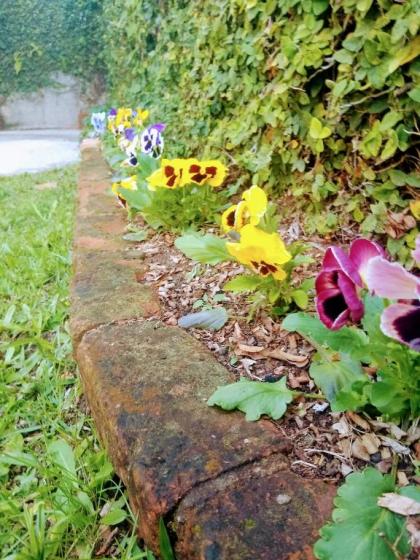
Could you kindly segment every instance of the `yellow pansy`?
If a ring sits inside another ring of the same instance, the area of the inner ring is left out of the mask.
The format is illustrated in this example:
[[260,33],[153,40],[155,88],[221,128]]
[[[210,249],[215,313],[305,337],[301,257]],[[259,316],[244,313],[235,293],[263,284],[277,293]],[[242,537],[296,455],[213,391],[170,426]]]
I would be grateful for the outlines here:
[[286,273],[280,266],[287,262],[292,258],[290,254],[287,250],[283,241],[277,233],[267,233],[248,223],[241,229],[239,242],[235,243],[228,242],[226,246],[230,254],[239,262],[249,267],[255,272],[265,277],[271,275],[278,280],[284,280],[286,277]]
[[266,212],[268,203],[267,196],[263,189],[255,185],[244,192],[242,196],[243,200],[236,205],[233,205],[226,210],[222,216],[222,227],[225,232],[234,230],[239,232],[246,224],[257,225]]
[[117,182],[112,183],[112,192],[120,198],[124,200],[125,200],[124,196],[120,193],[120,189],[135,190],[137,190],[137,177],[138,176],[134,175],[127,178]]
[[411,200],[409,204],[411,212],[416,220],[420,220],[420,200]]
[[185,160],[187,165],[187,170],[189,177],[189,182],[191,182],[199,185],[208,184],[214,187],[220,186],[224,180],[228,169],[223,164],[216,160],[199,161],[196,159]]
[[141,108],[137,108],[136,110],[137,114],[134,118],[133,121],[134,126],[138,126],[141,127],[147,119],[149,115],[149,111],[147,110],[142,110]]
[[148,185],[150,190],[156,190],[157,187],[162,188],[174,189],[176,188],[185,186],[188,182],[188,176],[186,172],[186,160],[182,159],[177,159],[171,160],[163,159],[160,169],[157,170],[147,178]]
[[131,122],[132,112],[131,108],[122,107],[117,110],[117,113],[115,119],[115,126],[118,127],[121,125],[125,128],[129,128],[131,126]]

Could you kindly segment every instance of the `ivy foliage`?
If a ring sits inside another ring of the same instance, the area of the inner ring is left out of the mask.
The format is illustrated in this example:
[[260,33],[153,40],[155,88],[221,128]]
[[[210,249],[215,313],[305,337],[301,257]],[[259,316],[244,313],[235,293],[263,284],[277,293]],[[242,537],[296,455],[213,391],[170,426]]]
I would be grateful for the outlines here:
[[420,89],[420,38],[416,36],[419,27],[420,0],[397,2],[389,0],[231,0],[105,0],[107,60],[114,99],[129,104],[139,101],[159,108],[159,117],[167,123],[167,145],[177,146],[171,155],[188,155],[195,153],[225,154],[243,172],[239,182],[264,184],[283,196],[286,192],[303,205],[309,217],[307,228],[325,233],[335,228],[345,217],[360,223],[362,232],[386,232],[389,207],[399,212],[413,199],[420,183],[416,176],[418,132],[416,121],[419,113]]
[[103,55],[103,33],[102,4],[100,0],[5,0],[0,3],[0,95],[7,96],[16,92],[31,92],[51,84],[51,74],[60,71],[88,80],[96,74],[104,72]]

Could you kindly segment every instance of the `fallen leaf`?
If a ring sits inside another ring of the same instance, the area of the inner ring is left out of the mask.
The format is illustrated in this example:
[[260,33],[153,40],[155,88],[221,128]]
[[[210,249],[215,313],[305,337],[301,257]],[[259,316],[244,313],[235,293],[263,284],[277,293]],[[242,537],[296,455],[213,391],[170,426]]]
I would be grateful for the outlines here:
[[406,525],[407,530],[410,534],[411,543],[413,548],[415,548],[420,547],[420,531],[417,527],[415,523],[413,522],[408,521]]
[[276,349],[272,350],[265,350],[262,352],[265,357],[268,357],[289,362],[299,367],[303,367],[308,364],[309,358],[306,356],[297,355],[286,352],[280,349]]
[[285,494],[280,494],[276,496],[276,502],[281,505],[283,505],[288,503],[291,501],[291,497]]
[[409,485],[409,481],[405,472],[401,471],[398,471],[397,473],[398,485],[401,486],[405,486]]
[[411,498],[394,493],[384,493],[378,500],[378,505],[387,509],[395,513],[406,516],[411,515],[420,515],[420,502],[417,501]]
[[380,436],[381,441],[382,439],[383,445],[390,447],[395,453],[406,455],[410,455],[410,449],[396,441],[391,438],[384,436]]
[[361,440],[370,455],[372,455],[378,452],[381,442],[377,436],[373,433],[365,433],[361,438]]
[[367,431],[370,431],[370,424],[359,415],[353,412],[350,411],[346,413],[346,416],[355,424],[361,428]]
[[245,355],[259,353],[263,351],[265,347],[258,346],[254,346],[243,344],[238,344],[238,346],[236,350],[235,349],[235,354],[240,355]]
[[353,456],[366,462],[370,462],[370,455],[360,438],[356,438],[352,444],[351,448],[351,452]]
[[351,428],[345,416],[342,416],[339,421],[340,422],[337,422],[332,425],[332,429],[336,431],[342,436],[349,436],[352,432]]
[[214,330],[218,330],[224,326],[228,319],[228,315],[225,309],[219,307],[195,313],[188,314],[180,318],[178,321],[179,326],[187,329],[193,327]]

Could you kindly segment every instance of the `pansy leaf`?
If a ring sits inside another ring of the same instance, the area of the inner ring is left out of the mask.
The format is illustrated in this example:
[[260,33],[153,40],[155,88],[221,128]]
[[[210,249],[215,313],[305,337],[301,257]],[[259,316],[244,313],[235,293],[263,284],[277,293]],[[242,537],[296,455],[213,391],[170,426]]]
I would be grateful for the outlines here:
[[262,278],[256,275],[238,275],[223,286],[223,290],[228,291],[237,292],[237,293],[257,290],[256,289],[260,286],[262,282]]
[[151,175],[155,171],[160,167],[160,161],[150,156],[143,153],[141,153],[137,156],[138,166],[138,174],[141,179],[145,179]]
[[286,387],[286,378],[282,378],[278,382],[272,383],[265,383],[243,379],[239,382],[220,387],[215,391],[208,401],[209,406],[217,405],[225,410],[231,410],[238,409],[245,413],[247,421],[257,421],[263,413],[274,419],[278,419],[283,416],[287,408],[287,404],[291,402],[293,397],[293,392]]
[[[316,354],[313,362],[310,367],[309,373],[314,380],[317,386],[329,401],[333,412],[349,409],[355,410],[364,404],[363,391],[364,384],[368,382],[359,361],[353,359],[347,354],[342,353],[338,355],[323,349],[322,355]],[[358,385],[354,382],[360,382]]]
[[141,231],[127,233],[127,234],[123,235],[123,239],[127,241],[138,242],[144,241],[147,237],[148,236],[147,231],[143,230],[139,230]]
[[184,316],[179,319],[178,324],[180,327],[187,328],[199,328],[213,330],[218,330],[224,326],[228,319],[228,315],[225,309],[221,307],[216,307],[218,308],[209,309],[194,313],[189,314]]
[[226,249],[226,241],[216,236],[209,234],[202,235],[193,233],[189,234],[186,234],[176,239],[175,244],[176,247],[189,258],[198,262],[214,265],[224,261],[233,259]]
[[282,326],[285,330],[292,331],[296,331],[309,341],[318,345],[324,345],[336,351],[343,351],[355,357],[361,358],[364,354],[368,346],[369,339],[363,331],[354,327],[344,327],[336,331],[328,330],[317,317],[305,313],[299,312],[287,316],[283,321]]
[[377,505],[378,498],[383,494],[395,491],[395,484],[392,475],[383,475],[376,469],[369,467],[362,472],[350,474],[343,485],[338,490],[331,522],[323,527],[320,532],[321,538],[316,543],[314,548],[315,556],[320,560],[359,560],[363,559],[376,560],[395,560],[406,556],[410,550],[410,546],[404,518],[388,510]]
[[136,190],[132,190],[121,188],[120,187],[119,191],[127,202],[129,206],[140,211],[146,210],[151,204],[152,193],[143,185]]

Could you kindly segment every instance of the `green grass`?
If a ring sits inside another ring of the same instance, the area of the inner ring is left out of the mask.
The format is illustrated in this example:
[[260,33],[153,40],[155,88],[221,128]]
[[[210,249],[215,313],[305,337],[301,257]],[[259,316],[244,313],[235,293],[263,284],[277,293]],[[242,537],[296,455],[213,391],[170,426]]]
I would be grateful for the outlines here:
[[[0,548],[2,560],[91,559],[103,547],[101,558],[138,559],[153,559],[152,553],[139,549],[133,531],[133,520],[123,490],[114,475],[110,462],[98,443],[91,420],[82,410],[83,399],[75,364],[71,357],[71,343],[67,324],[69,307],[68,288],[71,269],[71,250],[76,172],[75,167],[36,175],[23,175],[12,178],[0,178],[0,381]],[[37,189],[35,185],[53,181],[53,188]],[[103,546],[105,541],[115,529],[110,546]]]

